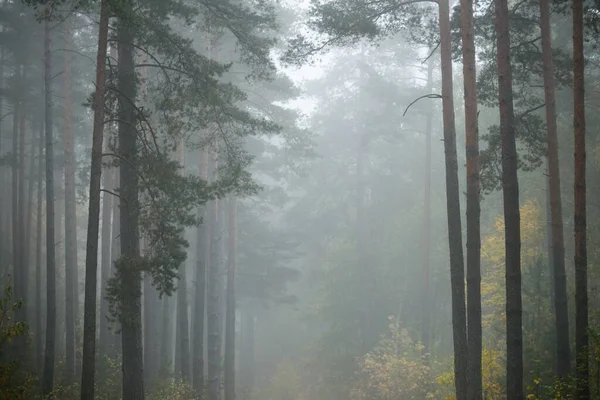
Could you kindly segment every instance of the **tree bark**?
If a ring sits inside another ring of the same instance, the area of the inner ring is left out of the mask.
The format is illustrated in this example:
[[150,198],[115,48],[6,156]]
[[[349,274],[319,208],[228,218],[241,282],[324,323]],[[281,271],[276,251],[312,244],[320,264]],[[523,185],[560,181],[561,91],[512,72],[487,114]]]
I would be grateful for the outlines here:
[[[111,273],[112,257],[111,253],[112,247],[112,242],[111,233],[112,229],[113,207],[119,202],[113,198],[113,194],[105,192],[102,196],[102,217],[101,240],[101,288],[100,305],[99,328],[98,353],[101,357],[108,355],[109,341],[110,334],[109,325],[109,306],[107,298],[108,292],[107,287]],[[102,174],[104,188],[113,191],[114,187],[114,171],[112,168],[107,170]]]
[[[186,382],[190,382],[190,367],[189,348],[190,346],[189,329],[187,284],[187,266],[185,261],[181,263],[179,270],[179,282],[177,290],[177,339],[176,346],[178,355],[179,369],[182,380]],[[182,140],[179,145],[180,168],[184,168],[185,164],[184,155],[184,145]],[[181,235],[185,235],[182,231]]]
[[44,80],[45,84],[45,133],[46,163],[46,268],[47,272],[46,283],[47,294],[46,299],[46,331],[44,367],[42,381],[42,394],[47,395],[52,391],[54,375],[56,316],[56,286],[55,245],[54,180],[53,137],[52,68],[51,39],[50,22],[46,19],[44,36],[45,48],[45,54],[44,58],[45,66]]
[[104,131],[106,66],[109,15],[107,7],[107,0],[102,0],[100,6],[100,21],[96,65],[96,89],[94,103],[94,123],[92,137],[88,224],[87,237],[85,287],[83,358],[81,388],[81,400],[94,400],[95,372],[96,334],[97,261],[98,257],[98,236],[99,232],[102,167],[102,155]]
[[465,297],[464,257],[463,253],[458,170],[453,91],[450,21],[448,0],[439,0],[439,25],[441,42],[440,46],[441,56],[444,145],[445,155],[447,208],[450,261],[452,304],[452,315],[454,350],[455,383],[457,400],[462,400],[466,399],[467,385],[466,375],[467,369],[467,345]]
[[[11,171],[11,178],[12,188],[11,192],[12,198],[12,205],[11,203],[12,213],[11,219],[12,225],[12,262],[13,286],[14,294],[16,299],[22,299],[20,275],[20,262],[19,258],[20,254],[19,247],[20,240],[19,225],[19,170],[19,126],[21,110],[21,100],[14,98],[13,121],[12,150]],[[17,314],[18,321],[22,315]],[[18,67],[17,74],[20,74]]]
[[243,310],[242,315],[242,335],[240,357],[241,387],[245,395],[249,395],[254,390],[254,357],[255,335],[255,317],[253,309],[250,305],[246,305]]
[[160,372],[164,377],[168,376],[171,362],[171,343],[172,338],[171,331],[171,321],[170,317],[171,313],[170,301],[171,297],[163,296],[162,301],[162,319],[160,341],[161,339],[160,348]]
[[75,149],[72,128],[71,73],[71,38],[70,23],[67,19],[65,37],[66,37],[65,66],[64,74],[65,78],[64,124],[64,153],[65,159],[64,163],[65,207],[65,305],[65,315],[66,365],[65,369],[67,382],[71,383],[75,378],[76,318],[78,310],[77,265],[77,234],[75,172]]
[[[23,301],[25,306],[20,308],[17,312],[18,320],[27,322],[27,299],[28,267],[25,254],[27,250],[26,226],[25,228],[27,218],[26,213],[26,196],[25,175],[26,165],[25,144],[27,140],[26,117],[26,109],[24,106],[24,100],[21,100],[21,107],[19,115],[19,132],[18,169],[18,235],[18,250],[17,267],[19,270],[19,294],[18,299]],[[26,342],[24,337],[17,339],[17,345],[19,349],[19,356],[26,356]],[[26,67],[23,65],[21,78],[23,85],[26,81]]]
[[566,378],[570,371],[570,349],[567,293],[565,263],[565,256],[563,232],[563,222],[560,186],[560,173],[558,153],[558,149],[554,71],[552,57],[552,47],[549,0],[540,0],[540,10],[544,87],[546,110],[548,179],[549,186],[552,254],[554,285],[554,302],[556,341],[556,375],[561,378]]
[[497,51],[500,117],[500,128],[502,147],[502,178],[504,209],[505,239],[506,289],[507,373],[507,398],[519,400],[524,398],[523,385],[523,348],[522,325],[521,260],[520,249],[521,245],[520,228],[519,192],[517,170],[517,154],[515,136],[511,65],[510,57],[509,15],[507,0],[496,0],[495,7],[495,25],[497,41]]
[[35,287],[36,298],[35,296],[36,305],[35,324],[35,332],[36,366],[40,374],[43,369],[43,344],[42,339],[43,323],[42,318],[43,314],[42,309],[42,222],[42,196],[43,188],[42,183],[44,168],[43,152],[44,150],[44,123],[42,122],[39,136],[38,157],[37,182],[37,202],[36,227],[35,274],[36,278]]
[[586,137],[584,67],[585,67],[584,48],[583,0],[573,0],[572,4],[573,12],[573,57],[574,129],[574,218],[575,256],[576,326],[575,333],[576,337],[577,383],[577,400],[590,399],[589,379],[588,314],[587,242],[586,185]]
[[[196,266],[195,289],[195,303],[193,325],[193,360],[192,364],[193,376],[193,386],[196,392],[201,393],[204,391],[204,344],[206,281],[206,269],[210,262],[209,256],[210,242],[210,224],[206,221],[207,213],[207,205],[199,207],[198,212],[202,219],[202,224],[197,228]],[[200,155],[200,163],[199,170],[200,178],[206,181],[208,178],[208,155],[205,150],[201,150]]]
[[[431,350],[431,310],[430,287],[430,263],[431,241],[431,179],[432,151],[431,147],[432,141],[432,125],[433,115],[432,108],[428,108],[426,116],[425,137],[426,142],[425,147],[425,176],[424,199],[423,222],[423,289],[421,297],[422,301],[421,330],[421,338],[426,356],[426,361],[429,362]],[[427,93],[431,93],[433,85],[433,60],[430,58],[427,71]]]
[[479,400],[483,398],[482,377],[482,354],[481,265],[480,203],[479,164],[479,143],[478,114],[476,84],[476,53],[473,29],[473,0],[461,0],[461,7],[460,18],[462,41],[465,116],[466,136],[466,163],[467,201],[466,212],[467,236],[467,331],[468,345],[467,396],[468,400]]
[[224,388],[225,400],[235,400],[235,343],[236,299],[235,289],[237,246],[237,199],[233,194],[229,199],[228,253],[227,287],[226,290],[226,317],[225,340],[225,365]]
[[[136,80],[134,66],[134,45],[135,39],[132,27],[125,19],[119,19],[117,29],[118,53],[119,63],[118,67],[119,149],[121,159],[120,166],[120,234],[121,256],[117,263],[117,272],[120,290],[120,314],[123,366],[123,398],[130,400],[144,400],[142,325],[141,296],[141,273],[139,267],[140,260],[138,215],[139,211],[139,199],[138,176],[135,168],[137,157],[137,145],[136,112],[134,104],[136,97]],[[127,0],[123,6],[125,15],[131,15],[133,11],[133,4]]]
[[[219,287],[220,281],[219,277],[218,252],[218,237],[220,233],[218,228],[218,209],[219,205],[217,199],[211,203],[209,212],[210,216],[211,237],[210,248],[211,257],[208,267],[207,308],[207,339],[208,371],[207,394],[208,400],[220,400],[221,382],[220,347],[219,343],[220,339],[219,319]],[[217,162],[214,154],[213,158],[211,172],[212,179],[216,179]]]

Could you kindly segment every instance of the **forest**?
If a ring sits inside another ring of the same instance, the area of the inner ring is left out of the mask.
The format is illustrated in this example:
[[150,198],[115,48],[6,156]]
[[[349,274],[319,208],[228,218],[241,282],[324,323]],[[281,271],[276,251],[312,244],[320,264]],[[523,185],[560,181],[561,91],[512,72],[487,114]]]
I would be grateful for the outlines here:
[[0,0],[0,321],[0,400],[579,400],[600,399],[600,249],[600,74],[600,0],[328,0]]

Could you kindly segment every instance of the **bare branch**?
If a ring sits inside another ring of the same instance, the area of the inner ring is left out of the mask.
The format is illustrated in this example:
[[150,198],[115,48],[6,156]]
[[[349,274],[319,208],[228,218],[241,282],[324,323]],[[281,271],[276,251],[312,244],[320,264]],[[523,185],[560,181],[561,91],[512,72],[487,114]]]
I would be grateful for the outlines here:
[[404,117],[408,111],[410,107],[420,100],[425,98],[434,99],[441,99],[442,97],[441,95],[437,94],[428,94],[419,97],[410,103],[406,108],[403,114]]

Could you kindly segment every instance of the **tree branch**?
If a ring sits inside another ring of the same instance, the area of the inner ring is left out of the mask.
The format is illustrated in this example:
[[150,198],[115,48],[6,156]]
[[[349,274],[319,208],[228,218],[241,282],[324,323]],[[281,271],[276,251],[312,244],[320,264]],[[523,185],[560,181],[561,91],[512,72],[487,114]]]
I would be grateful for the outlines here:
[[403,114],[403,116],[405,116],[411,106],[418,102],[420,100],[425,98],[434,99],[441,99],[442,97],[441,95],[437,94],[428,94],[419,97],[410,103],[406,108]]

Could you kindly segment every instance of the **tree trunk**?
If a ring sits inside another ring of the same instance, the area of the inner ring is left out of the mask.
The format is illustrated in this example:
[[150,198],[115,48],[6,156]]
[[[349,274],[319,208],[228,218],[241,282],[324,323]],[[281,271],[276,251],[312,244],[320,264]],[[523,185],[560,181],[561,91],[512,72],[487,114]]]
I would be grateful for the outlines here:
[[36,273],[35,291],[36,295],[35,302],[36,300],[35,328],[35,332],[36,366],[40,374],[43,369],[43,346],[42,339],[43,323],[42,318],[43,314],[42,307],[42,220],[42,196],[43,188],[42,183],[44,167],[43,157],[44,141],[44,125],[42,122],[39,137],[37,180],[37,202],[36,225],[36,246],[35,255],[36,259],[35,263]]
[[46,20],[44,37],[45,45],[45,71],[44,75],[45,91],[45,136],[46,158],[46,265],[47,275],[46,280],[47,286],[46,307],[46,334],[44,368],[42,380],[42,391],[45,396],[52,392],[54,376],[55,341],[56,321],[56,292],[55,239],[54,186],[53,134],[52,69],[50,21]]
[[145,381],[151,383],[155,382],[158,376],[159,370],[160,344],[160,326],[159,322],[161,313],[160,302],[157,291],[152,285],[151,277],[148,275],[144,277],[144,363]]
[[476,57],[473,28],[473,0],[461,0],[461,8],[460,17],[462,40],[464,93],[466,137],[466,171],[467,193],[466,219],[467,229],[467,295],[468,345],[467,396],[468,400],[479,400],[483,398],[482,377],[482,354],[481,265],[480,204],[479,163],[479,143],[478,114],[476,84]]
[[171,316],[170,301],[171,297],[163,296],[162,301],[162,314],[161,333],[160,338],[161,342],[160,347],[160,373],[166,378],[169,374],[171,359],[171,338],[172,340],[171,331],[171,323],[170,314]]
[[[197,230],[195,293],[195,304],[193,324],[193,384],[194,388],[197,393],[203,393],[204,389],[204,331],[206,284],[206,268],[210,261],[209,257],[210,241],[210,224],[206,221],[207,213],[207,205],[199,207],[198,212],[202,219],[202,223]],[[201,150],[200,155],[200,167],[199,165],[200,178],[206,181],[208,178],[208,156],[207,151]]]
[[255,319],[254,312],[251,306],[247,305],[242,314],[242,342],[240,358],[241,387],[245,395],[248,396],[252,393],[254,385],[254,356],[255,334]]
[[[28,273],[28,278],[25,283],[26,291],[32,295],[29,274],[33,252],[32,251],[32,236],[33,214],[34,199],[36,167],[37,148],[39,143],[36,139],[32,123],[29,168],[27,198],[27,209],[25,213],[26,218],[25,225],[25,242],[24,265],[26,266]],[[27,309],[27,315],[30,316],[34,315],[34,309],[33,296],[30,296],[30,298],[26,305]],[[33,319],[29,317],[30,326],[34,326]],[[43,124],[40,118],[40,130],[43,129]],[[33,357],[29,361],[34,362]]]
[[[183,381],[190,382],[190,378],[189,337],[189,327],[187,289],[187,266],[185,261],[181,263],[179,270],[179,282],[177,290],[177,339],[176,343],[179,372]],[[182,140],[179,144],[179,149],[180,167],[183,169],[185,165],[184,154],[184,145]],[[183,230],[181,235],[184,235]]]
[[[217,199],[211,203],[209,212],[210,218],[211,235],[210,252],[210,263],[208,267],[207,308],[207,339],[208,371],[207,394],[208,400],[219,400],[221,387],[220,348],[219,343],[220,339],[219,328],[219,287],[220,281],[219,277],[218,252],[219,241],[218,216],[218,209],[219,205]],[[214,155],[213,158],[211,172],[212,179],[216,179],[217,162]]]
[[[109,306],[107,296],[108,294],[107,287],[111,273],[112,257],[111,253],[112,247],[111,232],[112,228],[113,208],[113,202],[115,205],[119,202],[113,199],[114,195],[110,193],[105,192],[102,196],[102,217],[101,240],[101,286],[99,328],[98,353],[101,357],[108,355],[109,341],[110,334],[109,325]],[[112,168],[107,170],[102,174],[103,178],[103,187],[108,190],[113,191],[114,187],[114,176],[115,172]]]
[[586,184],[586,137],[584,69],[585,64],[584,55],[584,49],[583,0],[573,0],[572,4],[573,12],[573,74],[574,108],[574,202],[575,266],[576,284],[576,322],[577,400],[590,399],[589,380],[588,319],[587,245]]
[[[117,277],[119,281],[121,335],[123,364],[123,398],[130,400],[144,400],[141,298],[141,274],[139,267],[140,260],[138,215],[139,211],[139,201],[138,176],[135,168],[137,156],[137,146],[136,111],[133,103],[136,98],[136,80],[134,66],[134,33],[130,24],[123,20],[119,20],[117,29],[118,55],[119,62],[118,69],[119,140],[120,164],[120,233],[121,255],[117,263]],[[126,2],[123,6],[127,15],[133,11],[131,2]]]
[[[422,301],[421,330],[421,338],[426,356],[426,361],[429,362],[431,351],[431,310],[430,287],[430,263],[431,241],[431,175],[432,155],[431,151],[432,137],[432,125],[433,115],[432,108],[428,108],[426,117],[425,138],[426,142],[425,149],[425,176],[424,199],[423,222],[423,289],[421,297]],[[434,65],[431,57],[428,62],[427,77],[427,93],[431,93],[433,85],[433,71]]]
[[544,81],[547,133],[547,154],[550,207],[552,253],[554,284],[554,301],[556,340],[556,373],[558,377],[566,378],[570,371],[570,349],[568,311],[563,230],[563,222],[560,186],[560,173],[558,153],[557,125],[556,114],[554,71],[552,57],[552,50],[549,0],[540,0],[540,14]]
[[[19,321],[27,322],[26,310],[27,300],[28,266],[26,263],[26,244],[27,240],[26,235],[26,197],[25,174],[26,167],[25,144],[27,140],[26,117],[26,109],[24,106],[24,100],[22,100],[19,118],[19,146],[18,169],[18,226],[18,256],[17,267],[19,270],[19,294],[18,299],[23,301],[25,306],[18,310],[17,314]],[[25,338],[22,337],[17,340],[20,356],[26,356],[26,346]],[[22,83],[26,82],[26,67],[22,67]]]
[[[94,400],[96,339],[97,273],[98,244],[102,165],[102,158],[105,108],[104,109],[106,74],[106,62],[109,18],[106,0],[102,0],[100,6],[100,20],[96,66],[96,89],[94,103],[94,121],[92,141],[88,221],[85,284],[83,358],[81,388],[81,400]],[[71,142],[70,150],[74,150]],[[74,212],[74,203],[71,211]],[[74,199],[74,186],[73,188],[73,201]],[[67,196],[71,195],[67,190]],[[73,221],[76,216],[72,215]]]
[[517,170],[517,156],[515,136],[512,82],[510,58],[510,45],[508,7],[507,0],[496,0],[495,7],[495,19],[497,43],[497,49],[500,119],[500,129],[502,145],[502,180],[504,207],[506,283],[507,379],[507,398],[518,400],[523,399],[523,348],[522,325],[521,262],[520,249],[521,245],[520,232],[519,192]]
[[236,220],[237,214],[237,201],[236,197],[232,195],[229,199],[228,238],[228,263],[227,278],[226,301],[226,317],[225,340],[225,367],[224,388],[225,400],[235,400],[235,342],[236,300],[235,289],[237,246],[237,224]]
[[[120,216],[121,212],[120,207],[120,198],[114,198],[113,201],[111,235],[111,244],[110,263],[111,269],[109,272],[109,277],[114,277],[116,261],[121,256],[120,235]],[[119,330],[120,332],[118,318],[113,323],[113,328],[111,332],[109,327],[108,345],[107,348],[108,354],[113,357],[119,353]],[[113,171],[113,191],[117,192],[120,185],[120,175],[119,168],[115,168]]]
[[[12,263],[13,285],[14,295],[16,299],[20,300],[22,299],[20,275],[19,248],[20,239],[19,228],[19,221],[18,217],[19,213],[19,149],[19,128],[20,116],[22,107],[19,99],[15,98],[14,102],[13,119],[12,151],[11,170],[11,178],[12,188],[11,192],[12,198],[12,214],[11,218],[12,224]],[[17,321],[21,318],[21,314],[17,314]],[[17,75],[19,73],[17,68]]]
[[76,170],[75,147],[72,129],[71,71],[71,33],[69,20],[66,20],[66,42],[64,79],[65,84],[64,119],[64,160],[65,210],[65,301],[66,359],[66,377],[69,384],[75,380],[76,362],[75,357],[77,316],[79,308],[78,303],[77,252],[77,222],[75,176]]
[[452,66],[449,7],[448,0],[439,0],[439,25],[441,42],[440,46],[441,58],[444,143],[445,155],[448,227],[451,280],[452,306],[452,315],[454,350],[455,383],[457,400],[462,400],[466,399],[467,385],[466,375],[467,369],[467,346],[465,296],[464,257],[463,253],[458,170],[453,92]]

